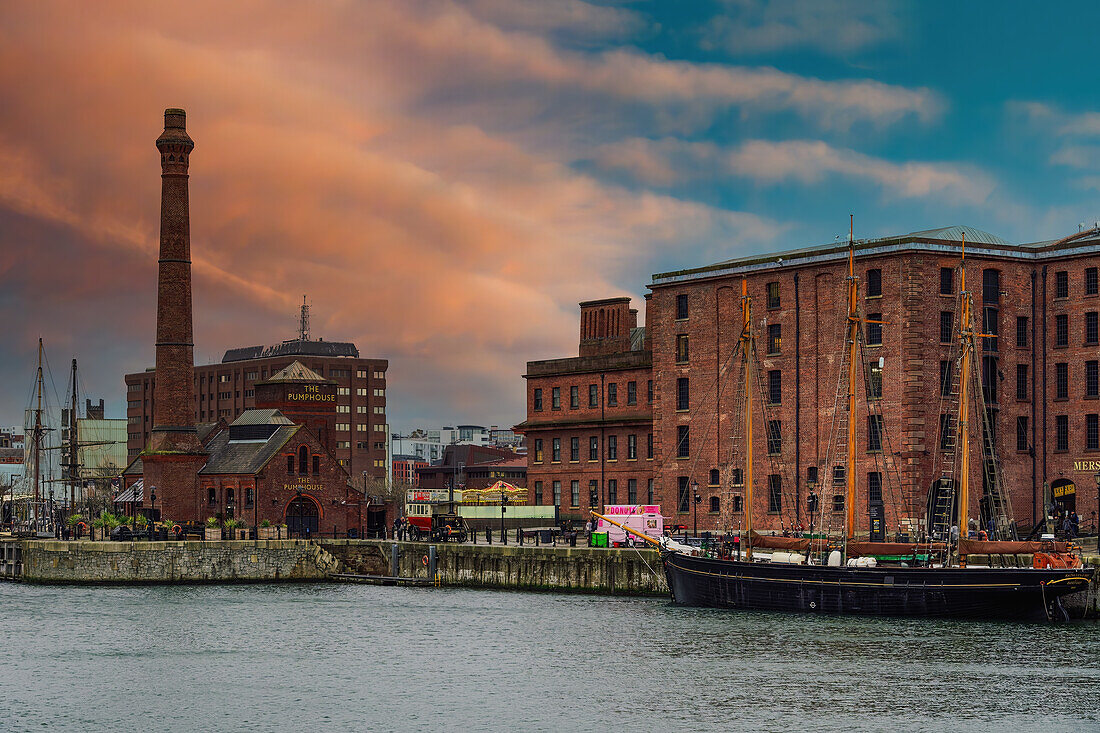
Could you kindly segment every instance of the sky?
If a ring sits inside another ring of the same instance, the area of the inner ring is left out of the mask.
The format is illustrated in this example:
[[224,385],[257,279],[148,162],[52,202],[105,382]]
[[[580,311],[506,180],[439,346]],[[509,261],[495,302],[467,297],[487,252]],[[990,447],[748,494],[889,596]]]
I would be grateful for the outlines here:
[[701,0],[694,2],[586,2],[575,0],[240,1],[55,3],[0,0],[0,364],[8,386],[0,395],[0,424],[19,424],[30,393],[38,337],[43,337],[60,398],[70,358],[80,361],[83,392],[107,400],[109,416],[124,416],[124,374],[152,367],[159,216],[159,156],[154,145],[166,107],[184,107],[192,139],[190,191],[197,363],[218,362],[227,348],[292,339],[303,294],[311,301],[314,337],[355,342],[362,356],[388,358],[388,415],[395,431],[438,423],[513,424],[524,418],[524,362],[577,354],[578,301],[629,294],[640,303],[652,274],[752,254],[834,242],[854,213],[858,238],[968,223],[1018,243],[1057,238],[1100,219],[1100,110],[1094,54],[1100,7],[1081,3]]

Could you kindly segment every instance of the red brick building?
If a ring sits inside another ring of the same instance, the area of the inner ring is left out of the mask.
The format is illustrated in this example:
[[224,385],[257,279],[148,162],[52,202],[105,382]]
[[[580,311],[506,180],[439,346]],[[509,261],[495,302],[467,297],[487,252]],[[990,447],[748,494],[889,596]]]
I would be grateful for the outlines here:
[[[193,367],[194,419],[198,422],[232,421],[257,405],[257,389],[271,376],[298,360],[331,382],[335,393],[336,419],[332,426],[332,448],[339,461],[354,476],[367,472],[369,478],[384,478],[386,473],[386,444],[388,440],[386,409],[386,382],[387,360],[360,358],[355,344],[325,341],[293,340],[269,347],[251,347],[228,350],[220,363]],[[124,376],[127,389],[128,453],[132,459],[149,443],[157,371],[150,369]]]
[[[744,520],[744,486],[737,483],[741,462],[732,451],[740,386],[724,372],[741,331],[741,282],[746,279],[761,366],[757,396],[768,402],[767,414],[754,414],[754,526],[778,529],[807,523],[806,496],[811,487],[819,497],[823,519],[834,526],[844,510],[843,490],[833,484],[829,458],[845,310],[846,245],[811,248],[738,259],[710,266],[654,275],[647,310],[647,340],[652,346],[652,361],[633,374],[635,381],[653,379],[654,460],[641,467],[655,480],[654,499],[673,523],[691,525],[697,511],[700,530],[736,526]],[[978,325],[987,335],[976,365],[987,400],[992,434],[1015,518],[1026,527],[1042,518],[1045,495],[1079,511],[1083,527],[1095,526],[1100,465],[1100,344],[1097,339],[1099,230],[1052,241],[1015,246],[987,233],[967,228],[967,288],[973,295]],[[855,273],[860,281],[860,306],[865,322],[857,403],[857,519],[859,533],[866,533],[870,503],[882,498],[889,532],[924,522],[932,481],[939,475],[940,423],[951,404],[961,226],[855,243]],[[602,375],[602,369],[580,370],[576,359],[528,363],[528,436],[530,481],[572,481],[569,447],[573,438],[589,438],[579,410],[568,410],[569,387],[585,388],[581,374]],[[975,438],[971,480],[972,516],[980,515],[983,468]],[[561,461],[548,460],[548,440],[561,439]],[[595,481],[605,497],[607,476],[580,475],[581,481]],[[563,407],[548,407],[552,387],[559,387]],[[542,461],[532,443],[542,438]],[[583,304],[582,325],[593,321]],[[696,483],[701,502],[693,502]]]
[[430,466],[430,463],[415,456],[395,455],[392,459],[392,479],[394,483],[418,486],[418,479],[417,470],[421,468],[426,468]]
[[586,520],[590,509],[621,503],[652,503],[655,489],[655,452],[653,426],[654,386],[646,328],[637,327],[638,312],[630,308],[630,299],[623,297],[581,303],[579,356],[527,363],[527,419],[514,429],[525,434],[528,451],[527,483],[532,504],[558,505],[562,519]]

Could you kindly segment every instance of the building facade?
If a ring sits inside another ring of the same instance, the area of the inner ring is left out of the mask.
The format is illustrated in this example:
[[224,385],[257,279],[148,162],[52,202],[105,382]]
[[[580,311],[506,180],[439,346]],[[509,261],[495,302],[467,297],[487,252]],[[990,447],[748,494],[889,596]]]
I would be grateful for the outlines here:
[[[272,347],[252,347],[228,350],[221,363],[194,367],[195,420],[199,422],[233,421],[245,411],[256,406],[256,387],[297,360],[334,383],[336,414],[332,443],[335,456],[350,474],[357,475],[366,472],[369,478],[385,478],[387,457],[386,376],[387,360],[361,358],[354,344],[337,342],[292,340]],[[137,456],[149,442],[154,404],[155,370],[126,375],[127,401],[127,448],[130,459]]]
[[513,429],[525,435],[528,463],[527,477],[530,503],[558,506],[562,518],[585,521],[591,509],[601,509],[608,504],[654,503],[656,448],[653,426],[654,383],[646,329],[637,327],[637,311],[630,308],[630,298],[614,298],[580,303],[581,327],[578,357],[527,362],[527,419]]
[[[974,300],[975,325],[983,334],[974,385],[983,395],[988,412],[972,421],[971,517],[985,516],[989,475],[981,458],[979,430],[986,419],[1013,516],[1025,528],[1041,520],[1051,500],[1079,513],[1083,529],[1096,526],[1100,464],[1100,343],[1098,339],[1100,231],[1093,230],[1057,240],[1015,246],[978,229],[955,227],[854,243],[854,274],[858,278],[862,336],[859,348],[856,436],[857,534],[867,534],[873,504],[882,503],[889,532],[911,532],[925,525],[932,486],[949,471],[941,456],[955,445],[958,374],[956,366],[961,240],[966,235],[966,284]],[[646,465],[654,482],[654,500],[673,523],[713,530],[745,525],[742,390],[737,346],[742,327],[742,280],[747,288],[758,357],[755,375],[753,526],[777,530],[826,524],[837,528],[845,511],[843,449],[834,440],[834,420],[846,402],[837,398],[846,311],[847,245],[812,248],[746,258],[654,276],[647,308],[647,338],[651,346],[653,460]],[[561,481],[565,495],[572,424],[556,435],[530,431],[547,423],[546,390],[557,386],[566,396],[581,374],[560,368],[551,376],[547,361],[528,364],[528,441],[542,438],[542,450],[530,449],[530,481]],[[561,440],[561,461],[547,460],[547,441]],[[810,492],[819,500],[813,518],[806,510]],[[607,477],[581,477],[606,490]],[[542,389],[540,410],[533,390]]]

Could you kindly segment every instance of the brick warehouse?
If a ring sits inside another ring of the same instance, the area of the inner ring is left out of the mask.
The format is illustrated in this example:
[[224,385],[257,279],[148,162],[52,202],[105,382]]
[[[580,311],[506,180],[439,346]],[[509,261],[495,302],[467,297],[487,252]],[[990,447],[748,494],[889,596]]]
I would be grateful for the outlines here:
[[[654,385],[651,405],[654,460],[637,464],[638,486],[654,480],[654,498],[674,524],[691,525],[697,510],[699,529],[723,527],[729,515],[735,527],[741,519],[741,486],[721,486],[729,465],[736,386],[717,377],[740,335],[741,279],[748,281],[770,419],[779,421],[771,441],[761,415],[754,415],[754,526],[774,529],[806,522],[805,503],[809,486],[819,494],[825,518],[843,513],[842,491],[833,489],[826,466],[841,346],[847,247],[833,245],[738,259],[704,267],[655,275],[649,289],[645,340],[653,352],[639,351],[632,382]],[[987,334],[978,366],[990,406],[995,444],[1017,521],[1029,527],[1043,515],[1044,496],[1052,496],[1080,513],[1083,527],[1095,527],[1100,446],[1097,321],[1100,229],[1060,239],[1016,246],[980,230],[966,228],[968,286]],[[857,424],[857,519],[860,533],[866,534],[871,491],[881,491],[891,532],[905,519],[924,521],[940,434],[941,374],[955,354],[949,341],[956,302],[961,226],[855,242],[855,271],[860,280],[860,309],[867,319],[885,323],[864,325],[868,343],[862,356],[879,387],[870,397],[881,405],[886,439],[862,417]],[[547,419],[547,390],[558,387],[565,400],[575,385],[583,394],[593,377],[608,377],[599,363],[586,370],[570,359],[528,363],[528,419],[520,427],[529,435],[529,481],[598,482],[598,504],[606,500],[608,476],[593,476],[588,464],[546,463],[545,451],[555,437],[566,451],[573,438],[590,439],[594,423]],[[971,484],[982,487],[982,463],[975,459]],[[867,396],[862,379],[857,414],[866,415]],[[582,515],[593,502],[582,489],[577,514]],[[634,352],[618,341],[617,358],[628,359]],[[701,502],[692,502],[692,482],[698,483]],[[902,480],[897,488],[888,478],[895,469]],[[542,463],[534,446],[541,438],[544,448]],[[582,328],[591,317],[582,303]],[[604,392],[589,411],[603,408]],[[543,410],[535,409],[542,389]],[[977,495],[970,514],[978,515]]]

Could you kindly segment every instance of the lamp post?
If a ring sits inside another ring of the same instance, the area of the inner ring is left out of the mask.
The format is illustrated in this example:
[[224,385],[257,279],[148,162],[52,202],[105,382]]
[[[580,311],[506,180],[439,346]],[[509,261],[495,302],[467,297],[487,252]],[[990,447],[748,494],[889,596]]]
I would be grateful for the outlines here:
[[152,542],[153,534],[153,527],[155,516],[156,490],[156,486],[151,486],[150,491],[151,509],[148,523],[147,524],[149,532],[149,538]]
[[812,541],[813,534],[814,514],[818,508],[818,497],[815,491],[816,486],[816,482],[808,480],[807,509],[809,524],[809,533]]
[[505,515],[506,511],[504,490],[502,488],[501,493],[501,529],[502,543],[507,546],[507,535],[505,525]]
[[698,511],[698,506],[701,501],[701,497],[698,491],[698,484],[697,480],[693,480],[691,484],[693,495],[694,504],[693,509],[693,523],[694,527],[693,531],[693,535],[697,537],[698,535],[697,519]]

